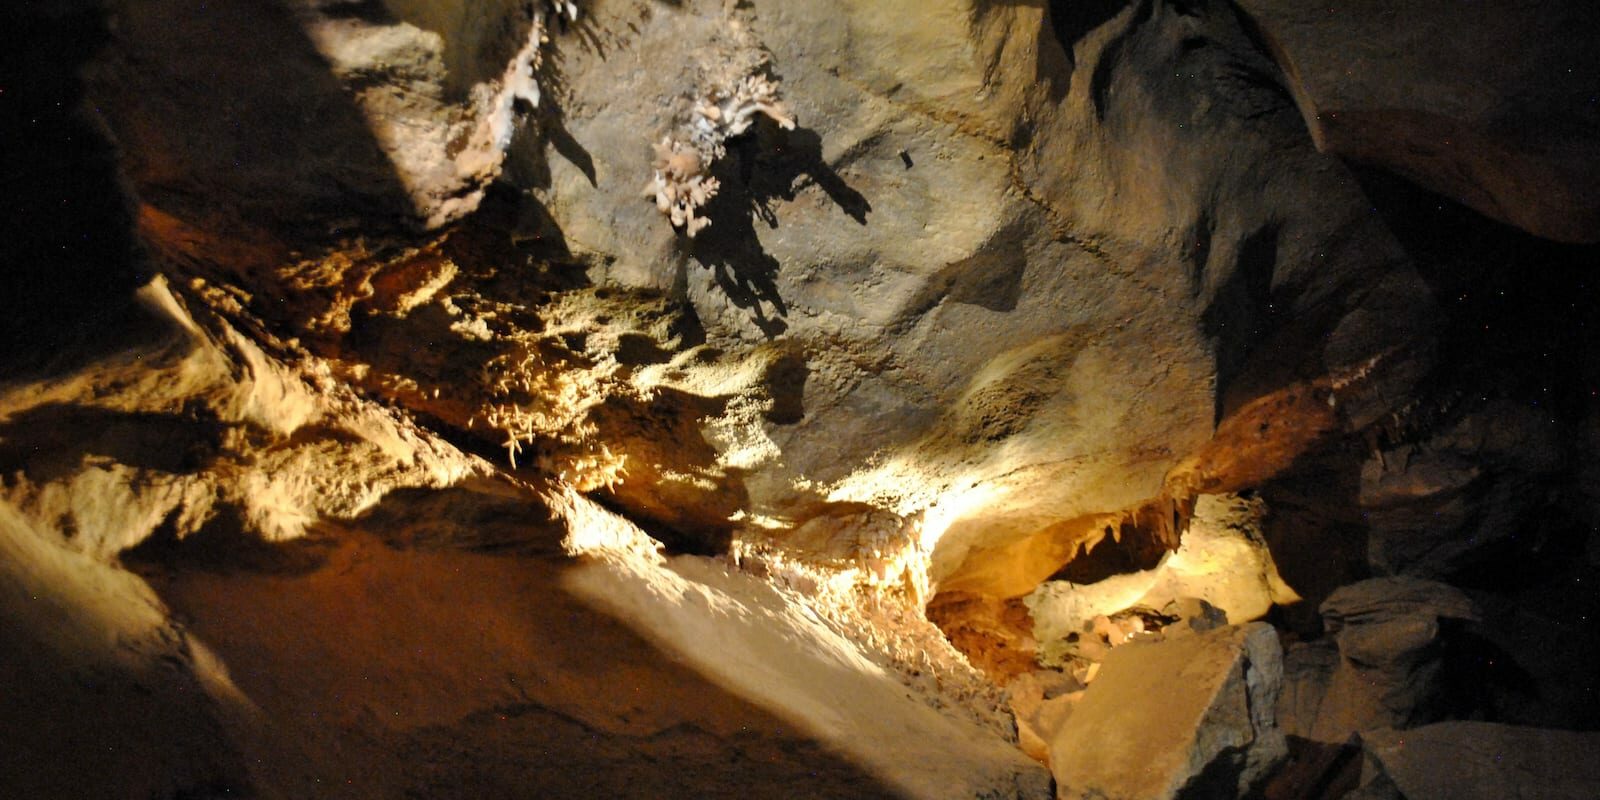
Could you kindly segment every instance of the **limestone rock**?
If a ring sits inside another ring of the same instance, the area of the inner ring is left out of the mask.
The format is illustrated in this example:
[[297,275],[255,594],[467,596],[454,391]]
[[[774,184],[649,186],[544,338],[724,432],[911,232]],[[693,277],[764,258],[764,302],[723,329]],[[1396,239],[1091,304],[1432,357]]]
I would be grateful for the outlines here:
[[[1442,635],[1442,620],[1473,620],[1479,616],[1471,600],[1462,592],[1444,584],[1413,578],[1379,578],[1337,589],[1321,607],[1327,631],[1337,644],[1338,663],[1330,669],[1326,647],[1303,648],[1288,660],[1295,664],[1294,725],[1310,739],[1330,744],[1342,743],[1351,733],[1378,727],[1406,728],[1438,719],[1446,711],[1441,706],[1443,660],[1439,646]],[[1320,694],[1315,684],[1325,677],[1327,684]],[[1314,723],[1305,717],[1314,712]]]
[[[1158,610],[1176,619],[1181,630],[1205,630],[1230,621],[1240,623],[1260,618],[1275,604],[1286,604],[1298,599],[1279,576],[1261,534],[1262,502],[1256,498],[1210,494],[1198,496],[1181,545],[1149,569],[1111,574],[1089,583],[1055,580],[1043,582],[1025,598],[1034,624],[1034,635],[1041,644],[1051,644],[1071,634],[1090,631],[1098,618],[1138,608]],[[1108,536],[1078,559],[1089,563],[1102,556],[1102,547],[1114,552],[1119,545]],[[1120,644],[1130,631],[1123,631],[1117,638],[1104,637],[1110,644]]]
[[134,310],[83,346],[87,366],[53,379],[0,386],[0,469],[10,476],[0,495],[45,529],[70,538],[75,550],[109,560],[156,535],[172,541],[198,534],[239,543],[297,539],[319,520],[355,517],[395,488],[440,487],[489,472],[490,465],[451,446],[406,418],[358,398],[330,381],[324,364],[312,362],[292,368],[223,321],[208,315],[203,326],[180,303],[160,277],[138,291]]
[[1340,659],[1336,643],[1323,639],[1312,642],[1295,642],[1286,647],[1283,659],[1284,669],[1284,682],[1277,708],[1277,719],[1285,735],[1310,740],[1320,715],[1334,673],[1339,669]]
[[[254,794],[256,786],[229,721],[250,714],[250,705],[232,685],[224,668],[168,617],[160,599],[139,578],[64,544],[54,531],[43,529],[0,499],[0,609],[7,621],[0,642],[0,734],[0,778],[9,793],[23,796],[103,798],[177,796],[198,793]],[[93,769],[86,769],[82,758],[92,757]]]
[[[90,79],[103,114],[134,157],[133,175],[149,199],[172,213],[204,210],[187,206],[183,193],[202,192],[210,203],[253,222],[349,227],[349,214],[365,212],[435,228],[475,209],[489,181],[496,175],[519,118],[514,104],[539,102],[533,71],[544,31],[524,4],[500,1],[457,7],[411,2],[372,3],[308,0],[283,4],[208,8],[201,14],[179,2],[118,2],[110,5],[118,20],[109,49]],[[269,49],[270,57],[240,58],[242,41]],[[272,146],[253,139],[252,131],[270,132]],[[186,131],[181,138],[165,133],[175,127]]]
[[1578,800],[1600,796],[1600,765],[1594,758],[1600,734],[1520,727],[1473,721],[1448,721],[1403,731],[1386,729],[1367,732],[1362,737],[1366,761],[1363,771],[1365,797],[1381,797],[1386,786],[1407,800],[1499,800],[1504,797],[1525,800]]
[[1049,745],[1083,695],[1085,686],[1064,673],[1048,670],[1036,670],[1019,675],[1006,684],[1006,691],[1017,728],[1018,746],[1030,757],[1049,766]]
[[1168,636],[1191,632],[1203,632],[1226,626],[1229,621],[1227,613],[1203,599],[1191,597],[1180,597],[1167,604],[1162,610],[1163,614],[1177,618],[1178,622],[1172,624],[1163,629],[1163,634]]
[[1285,739],[1275,722],[1274,709],[1281,683],[1281,656],[1277,635],[1269,625],[1253,623],[1155,643],[1136,642],[1112,651],[1069,719],[1050,744],[1051,767],[1061,798],[1153,799],[1192,796],[1242,796],[1286,753]]
[[[588,17],[613,43],[605,52],[565,51],[569,97],[560,122],[574,146],[515,152],[507,176],[534,191],[574,256],[598,283],[659,289],[688,302],[713,348],[736,354],[769,337],[787,339],[804,356],[805,376],[795,414],[758,423],[772,450],[739,466],[751,513],[797,528],[825,502],[866,502],[905,517],[922,511],[932,579],[948,588],[1018,597],[1055,570],[1112,515],[1161,498],[1167,473],[1211,436],[1214,422],[1266,393],[1275,397],[1273,437],[1251,436],[1239,459],[1196,464],[1182,496],[1282,467],[1315,436],[1385,410],[1429,348],[1369,363],[1401,342],[1425,340],[1431,300],[1343,167],[1311,148],[1292,103],[1234,15],[1219,4],[1191,14],[1147,3],[1062,41],[1040,5],[946,1],[934,4],[752,3],[725,17],[722,3],[608,3]],[[674,100],[694,93],[703,60],[735,25],[765,42],[799,127],[789,132],[759,121],[713,167],[722,190],[703,210],[714,223],[690,241],[662,224],[637,189],[650,175],[651,146],[687,112]],[[1201,37],[1213,47],[1182,48],[1185,37]],[[1214,83],[1200,76],[1257,76]],[[1006,549],[1037,536],[1041,546]]]
[[1477,615],[1471,600],[1458,589],[1438,582],[1413,578],[1396,577],[1372,579],[1343,587],[1328,598],[1319,609],[1324,618],[1327,632],[1336,636],[1349,628],[1382,622],[1410,615],[1432,616],[1436,618],[1475,619]]
[[1292,0],[1241,0],[1277,53],[1318,149],[1382,165],[1481,212],[1544,237],[1571,242],[1600,242],[1600,109],[1592,101],[1600,86],[1600,59],[1576,31],[1600,31],[1600,16],[1589,2],[1495,3],[1466,7],[1439,1],[1399,5],[1372,0],[1341,5],[1339,14]]
[[1536,513],[1555,503],[1552,499],[1566,455],[1562,430],[1548,412],[1512,400],[1498,400],[1480,410],[1438,427],[1425,440],[1384,449],[1362,465],[1359,501],[1369,523],[1369,561],[1375,572],[1444,579],[1484,565],[1513,543]]

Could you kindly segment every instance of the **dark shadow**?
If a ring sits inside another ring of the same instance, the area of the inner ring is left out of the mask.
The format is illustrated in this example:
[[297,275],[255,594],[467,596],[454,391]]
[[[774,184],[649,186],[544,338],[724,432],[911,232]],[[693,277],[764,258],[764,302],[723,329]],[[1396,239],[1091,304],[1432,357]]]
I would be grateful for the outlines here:
[[31,481],[42,484],[65,478],[79,470],[86,458],[96,457],[135,468],[177,474],[193,473],[204,468],[218,456],[226,426],[199,403],[182,413],[125,412],[83,405],[44,404],[10,416],[0,428],[0,474],[22,473]]
[[718,450],[708,442],[698,420],[725,412],[726,399],[708,398],[661,386],[647,399],[613,396],[592,409],[590,418],[600,430],[617,432],[608,446],[627,455],[625,480],[592,493],[591,498],[623,514],[674,553],[718,555],[728,552],[736,525],[729,518],[748,506],[749,496],[741,471],[720,466]]
[[[131,176],[144,200],[179,218],[204,220],[221,212],[236,212],[245,224],[263,226],[298,244],[314,244],[342,232],[343,220],[360,219],[362,226],[407,228],[414,214],[409,195],[349,91],[310,40],[290,8],[274,3],[224,4],[198,15],[186,1],[156,0],[121,12],[113,51],[96,76],[93,96],[123,146],[138,157]],[[347,13],[385,18],[377,3],[339,4]]]
[[332,19],[351,19],[372,24],[390,24],[396,21],[396,17],[381,0],[345,0],[341,2],[323,3],[318,6],[318,11],[322,16]]
[[[607,46],[618,47],[624,46],[632,38],[598,27],[596,15],[585,12],[579,0],[579,11],[576,21],[564,15],[547,15],[547,33],[553,41],[558,37],[575,37],[578,44],[603,60],[607,59]],[[547,65],[560,59],[560,47],[556,46],[547,51],[545,61]],[[639,30],[636,22],[628,22],[627,26],[634,37],[638,36]]]
[[947,265],[932,276],[908,303],[903,318],[917,318],[945,301],[975,305],[992,311],[1009,312],[1015,309],[1020,298],[1028,262],[1023,252],[1025,233],[1023,224],[1015,224],[998,231],[986,241],[970,256]]
[[[560,51],[552,45],[546,45],[545,55],[537,71],[536,78],[541,89],[540,105],[537,115],[532,115],[537,125],[520,126],[507,150],[506,171],[517,186],[549,189],[552,180],[547,153],[552,150],[579,170],[593,187],[598,185],[596,167],[593,157],[568,129],[562,99],[568,94]],[[533,109],[520,109],[530,116]],[[573,25],[580,30],[588,29],[580,25]]]
[[[1238,243],[1235,264],[1201,316],[1202,328],[1207,336],[1216,341],[1216,389],[1214,393],[1214,424],[1220,423],[1224,413],[1224,398],[1234,378],[1242,372],[1252,351],[1277,325],[1271,302],[1272,279],[1278,258],[1279,225],[1268,224],[1246,236]],[[1211,242],[1208,235],[1203,242],[1209,255]]]
[[792,350],[777,358],[768,368],[762,382],[772,402],[764,417],[775,424],[796,424],[804,419],[804,392],[810,371],[803,353]]
[[[1195,775],[1174,794],[1175,800],[1222,800],[1241,797],[1237,786],[1246,765],[1246,749],[1241,747],[1227,747],[1210,760],[1199,774]],[[1251,793],[1244,796],[1245,800],[1258,800],[1259,794]]]
[[458,227],[445,244],[448,254],[461,265],[480,265],[480,271],[472,276],[491,296],[530,305],[546,291],[561,291],[587,287],[591,284],[583,270],[572,268],[578,263],[570,249],[564,232],[557,221],[534,195],[507,182],[496,181],[488,187],[478,209]]
[[0,9],[0,142],[0,242],[0,381],[45,368],[77,334],[70,322],[80,320],[86,327],[126,321],[133,291],[153,275],[134,234],[134,211],[122,182],[116,150],[98,117],[85,106],[81,70],[110,40],[105,20],[97,2],[10,2]]
[[1096,583],[1112,576],[1149,570],[1158,565],[1168,550],[1154,544],[1154,538],[1142,533],[1130,522],[1120,523],[1122,530],[1114,530],[1110,524],[1105,527],[1102,538],[1091,547],[1079,549],[1070,561],[1047,580],[1066,581],[1081,585]]
[[1361,464],[1369,453],[1355,437],[1342,437],[1297,458],[1291,465],[1258,489],[1267,507],[1261,531],[1280,576],[1304,601],[1282,608],[1280,622],[1305,639],[1321,637],[1323,629],[1318,607],[1336,588],[1373,576],[1367,560],[1368,522],[1359,504]]
[[[1593,325],[1592,310],[1600,301],[1593,265],[1600,262],[1600,247],[1553,244],[1494,221],[1387,173],[1354,169],[1373,207],[1402,246],[1442,310],[1435,366],[1411,392],[1402,410],[1369,429],[1306,454],[1260,489],[1269,506],[1264,532],[1281,575],[1304,599],[1290,622],[1302,634],[1321,630],[1314,609],[1334,587],[1367,577],[1370,539],[1404,530],[1402,542],[1475,544],[1448,562],[1451,574],[1431,576],[1469,589],[1485,613],[1498,608],[1503,620],[1446,640],[1446,657],[1458,708],[1474,707],[1472,695],[1479,696],[1476,713],[1519,723],[1593,728],[1600,716],[1591,686],[1596,685],[1594,615],[1600,614],[1599,576],[1585,554],[1592,527],[1585,524],[1586,497],[1575,479],[1590,453],[1580,446],[1582,425],[1598,411],[1600,329]],[[1375,509],[1361,507],[1362,464],[1387,457],[1392,468],[1410,447],[1452,447],[1479,477],[1457,490],[1428,492]],[[1495,430],[1495,402],[1539,409],[1555,428],[1561,447],[1550,466],[1534,466],[1519,446],[1486,447],[1449,438],[1460,424]],[[1528,620],[1547,620],[1551,636],[1529,628]]]
[[1089,33],[1107,22],[1134,2],[1144,0],[1051,0],[1048,4],[1048,18],[1055,37],[1061,46],[1071,67],[1076,68],[1076,56],[1074,49],[1077,43]]
[[1128,31],[1124,33],[1106,44],[1100,52],[1090,77],[1089,92],[1091,103],[1097,120],[1103,122],[1107,116],[1112,81],[1120,64],[1122,50],[1128,43]]
[[474,552],[556,557],[563,554],[561,543],[567,526],[533,492],[514,490],[509,484],[481,480],[441,489],[410,488],[389,492],[376,506],[361,515],[352,525],[370,531],[396,550],[461,550]]
[[[1470,630],[1468,622],[1460,620],[1441,620],[1442,706],[1449,718],[1482,718],[1486,721],[1530,724],[1529,720],[1518,719],[1516,710],[1542,700],[1537,682],[1514,654],[1492,640]],[[1591,702],[1586,714],[1580,712],[1579,716],[1594,717],[1595,703]]]
[[544,117],[542,129],[552,148],[581,171],[593,187],[598,187],[596,169],[592,156],[570,133],[565,126],[564,117],[558,105],[551,100],[549,113]]
[[1359,785],[1361,776],[1362,752],[1357,734],[1352,734],[1351,739],[1342,744],[1328,744],[1294,736],[1287,737],[1289,757],[1267,780],[1261,793],[1262,800],[1336,800],[1345,796]]
[[794,201],[800,191],[815,183],[857,224],[865,225],[872,206],[863,195],[849,186],[823,159],[820,136],[808,128],[784,131],[763,117],[752,132],[727,142],[727,155],[713,164],[711,173],[720,181],[721,189],[704,210],[712,224],[684,243],[689,257],[713,271],[717,284],[736,305],[745,310],[768,338],[774,338],[787,329],[787,307],[777,288],[776,278],[781,264],[762,247],[754,226],[757,218],[771,228],[779,227],[774,201]]
[[1445,325],[1440,337],[1438,384],[1493,387],[1494,393],[1546,408],[1563,420],[1574,420],[1596,407],[1594,391],[1600,382],[1600,325],[1594,324],[1593,309],[1600,306],[1600,281],[1595,278],[1595,265],[1600,263],[1600,245],[1562,244],[1539,238],[1491,219],[1396,176],[1377,169],[1353,167],[1363,190],[1408,254],[1444,312]]
[[309,574],[323,566],[333,546],[327,537],[314,534],[284,542],[273,542],[262,538],[240,508],[230,503],[220,503],[214,509],[214,515],[197,530],[179,538],[175,518],[185,510],[177,507],[143,542],[118,554],[120,561],[129,570],[149,578],[176,571],[201,571],[219,574],[264,574],[288,576]]

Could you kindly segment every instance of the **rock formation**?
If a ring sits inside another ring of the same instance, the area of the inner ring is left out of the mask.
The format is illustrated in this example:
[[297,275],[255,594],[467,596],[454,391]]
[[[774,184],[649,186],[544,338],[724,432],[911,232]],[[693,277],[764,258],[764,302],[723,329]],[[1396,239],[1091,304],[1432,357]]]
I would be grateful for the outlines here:
[[1061,798],[1162,798],[1246,795],[1286,753],[1284,734],[1276,727],[1274,710],[1282,676],[1279,644],[1271,627],[1261,622],[1242,627],[1226,628],[1150,643],[1133,643],[1114,652],[1050,744],[1051,765]]
[[[0,242],[0,586],[0,786],[37,797],[304,796],[1049,796],[1048,760],[1061,796],[1332,792],[1353,787],[1358,741],[1374,771],[1361,791],[1429,795],[1383,729],[1482,743],[1599,726],[1600,390],[1597,259],[1595,11],[1577,0],[1478,8],[1360,2],[1339,16],[1272,0],[417,2],[413,0],[268,0],[195,6],[170,0],[76,0],[6,7],[0,29],[17,34],[0,85],[7,123]],[[1202,671],[1160,708],[1149,699],[1188,667]]]

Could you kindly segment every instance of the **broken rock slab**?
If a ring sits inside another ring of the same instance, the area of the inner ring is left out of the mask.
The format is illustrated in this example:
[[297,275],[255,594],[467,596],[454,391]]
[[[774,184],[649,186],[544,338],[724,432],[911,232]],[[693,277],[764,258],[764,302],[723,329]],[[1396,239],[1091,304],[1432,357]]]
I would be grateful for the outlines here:
[[1276,631],[1265,623],[1251,623],[1158,642],[1134,642],[1110,652],[1100,672],[1050,745],[1051,769],[1057,780],[1059,799],[1137,800],[1244,795],[1287,754],[1285,737],[1276,724],[1274,709],[1281,683],[1281,650]]
[[1071,715],[1073,709],[1084,693],[1084,685],[1067,674],[1051,670],[1036,670],[1019,675],[1007,684],[1007,692],[1017,728],[1018,744],[1026,755],[1044,764],[1049,764],[1049,743]]
[[1404,731],[1382,729],[1363,734],[1365,757],[1361,797],[1402,797],[1406,800],[1585,800],[1600,796],[1600,763],[1592,755],[1600,749],[1600,733],[1549,730],[1473,721],[1450,721]]
[[1353,732],[1383,727],[1406,728],[1440,719],[1444,710],[1443,662],[1439,646],[1443,634],[1442,619],[1475,620],[1479,616],[1471,599],[1454,587],[1418,578],[1392,577],[1366,580],[1338,589],[1320,607],[1328,635],[1337,643],[1338,662],[1328,675],[1327,689],[1317,705],[1314,723],[1298,719],[1295,726],[1309,730],[1308,738],[1329,744],[1341,742]]

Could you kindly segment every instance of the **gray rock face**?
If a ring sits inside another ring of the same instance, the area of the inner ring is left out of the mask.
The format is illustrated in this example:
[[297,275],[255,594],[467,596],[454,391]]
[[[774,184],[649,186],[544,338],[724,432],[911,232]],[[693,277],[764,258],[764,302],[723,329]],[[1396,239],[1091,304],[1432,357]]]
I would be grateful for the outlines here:
[[1444,578],[1483,561],[1519,534],[1526,518],[1550,503],[1551,487],[1560,484],[1565,450],[1560,427],[1546,410],[1502,399],[1481,412],[1441,428],[1426,441],[1401,445],[1367,461],[1362,467],[1359,501],[1369,520],[1369,563],[1379,573]]
[[1387,167],[1482,213],[1551,239],[1576,242],[1600,242],[1600,104],[1600,58],[1588,42],[1600,27],[1600,12],[1589,2],[1493,3],[1467,7],[1445,2],[1390,3],[1373,0],[1342,4],[1335,15],[1318,6],[1286,0],[1241,0],[1277,54],[1319,149]]
[[[517,153],[508,172],[534,188],[571,249],[601,282],[659,289],[687,301],[717,349],[737,353],[770,336],[790,340],[806,358],[800,414],[761,426],[768,457],[741,464],[752,513],[798,525],[819,502],[867,502],[904,515],[922,512],[936,579],[958,573],[969,557],[1051,529],[1065,540],[1088,533],[1092,515],[1120,512],[1162,495],[1164,475],[1208,438],[1216,421],[1243,402],[1294,383],[1292,373],[1343,377],[1335,404],[1357,422],[1384,409],[1372,386],[1397,387],[1425,356],[1429,298],[1341,165],[1313,151],[1289,96],[1229,9],[1217,3],[1188,12],[1144,2],[1098,21],[1052,20],[1037,6],[946,1],[934,4],[758,3],[728,19],[712,3],[600,5],[588,17],[604,47],[564,49],[563,133],[581,152],[551,143],[547,175],[525,166],[541,160]],[[673,97],[693,96],[704,58],[735,24],[765,41],[798,131],[759,125],[713,167],[723,189],[704,209],[713,225],[690,240],[674,232],[638,190],[650,176],[650,144],[679,123]],[[1404,342],[1424,344],[1402,357],[1372,360]]]
[[1600,796],[1600,765],[1594,758],[1600,735],[1592,732],[1557,731],[1469,721],[1442,722],[1405,731],[1379,730],[1362,734],[1366,758],[1363,772],[1365,797],[1383,797],[1385,790],[1396,791],[1407,800],[1500,800],[1507,797],[1522,800],[1578,800]]
[[1295,645],[1285,657],[1287,687],[1279,708],[1286,732],[1319,742],[1339,745],[1353,733],[1380,727],[1407,728],[1441,718],[1442,664],[1440,648],[1442,620],[1476,620],[1479,615],[1471,600],[1459,590],[1444,584],[1414,578],[1385,578],[1364,581],[1338,589],[1320,607],[1333,648],[1323,642]]
[[1276,726],[1274,711],[1283,675],[1277,634],[1263,622],[1148,643],[1133,643],[1113,650],[1074,711],[1050,743],[1050,764],[1058,786],[1058,797],[1122,800],[1243,795],[1287,753],[1284,735]]

